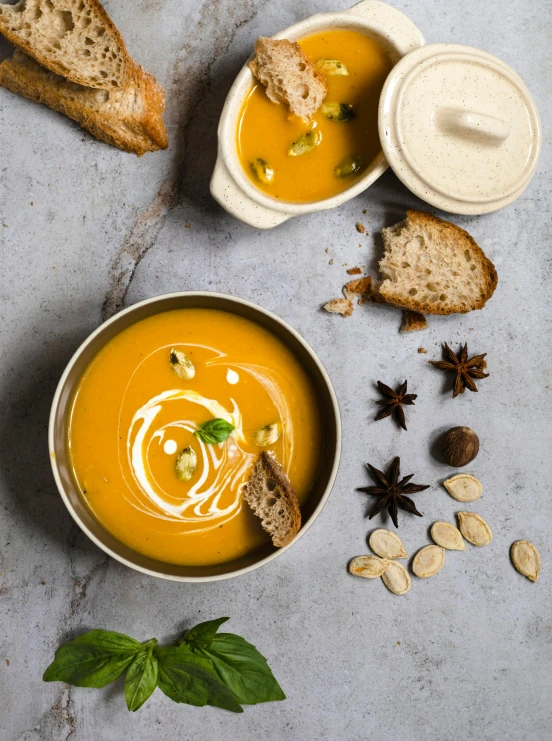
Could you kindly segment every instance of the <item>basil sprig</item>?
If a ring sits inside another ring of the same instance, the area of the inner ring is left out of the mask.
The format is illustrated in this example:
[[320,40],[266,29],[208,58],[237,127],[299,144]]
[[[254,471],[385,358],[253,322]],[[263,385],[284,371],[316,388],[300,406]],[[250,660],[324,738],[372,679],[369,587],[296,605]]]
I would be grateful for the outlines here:
[[43,681],[62,681],[76,686],[100,688],[110,683],[126,671],[124,689],[128,709],[135,712],[144,704],[158,686],[162,692],[175,702],[199,706],[211,705],[235,712],[243,712],[241,705],[283,700],[285,696],[263,656],[250,644],[239,636],[229,633],[218,633],[218,628],[230,618],[225,617],[202,623],[187,631],[174,646],[159,647],[156,637],[142,644],[124,634],[96,629],[60,647],[53,661],[44,674]]
[[198,429],[194,432],[194,435],[207,444],[215,444],[224,442],[235,428],[232,424],[221,418],[216,418],[201,424]]

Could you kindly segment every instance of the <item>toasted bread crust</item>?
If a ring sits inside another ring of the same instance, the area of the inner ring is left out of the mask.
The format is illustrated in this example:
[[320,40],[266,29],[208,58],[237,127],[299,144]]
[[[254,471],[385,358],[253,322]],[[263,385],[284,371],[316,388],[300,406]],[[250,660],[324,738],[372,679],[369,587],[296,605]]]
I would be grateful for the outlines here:
[[[298,501],[294,490],[282,467],[273,454],[264,450],[258,458],[248,482],[245,486],[243,491],[245,499],[255,514],[261,518],[263,528],[271,535],[273,544],[277,547],[283,547],[291,542],[301,527],[301,514]],[[273,485],[270,490],[280,494],[279,505],[285,507],[289,522],[287,532],[281,533],[275,523],[270,521],[265,517],[266,511],[258,495],[254,490],[260,481],[272,481]]]
[[430,328],[423,314],[409,310],[403,310],[402,323],[400,329],[400,333],[407,333],[424,330]]
[[421,229],[429,227],[436,227],[444,236],[461,244],[464,249],[468,249],[474,261],[478,265],[483,283],[481,296],[470,304],[469,309],[458,303],[446,307],[437,307],[414,296],[403,294],[399,296],[394,290],[394,284],[389,280],[384,280],[379,289],[379,295],[387,303],[402,308],[425,314],[435,314],[446,315],[454,313],[466,313],[472,310],[482,309],[494,292],[498,282],[497,272],[493,264],[487,257],[471,235],[459,226],[443,220],[428,212],[408,211],[406,220],[389,229],[383,229],[384,244],[387,248],[386,240],[391,240],[390,231],[402,226]]
[[[80,76],[76,70],[70,68],[51,55],[46,54],[42,50],[32,46],[22,35],[10,27],[9,16],[3,16],[0,12],[0,33],[13,44],[39,63],[43,67],[73,82],[89,87],[101,89],[107,89],[108,85],[100,82],[96,83],[91,81],[88,77]],[[133,74],[133,69],[134,64],[127,50],[123,37],[101,4],[98,0],[86,0],[86,4],[91,8],[96,17],[109,31],[112,37],[119,46],[123,64],[118,82],[120,87],[126,86]],[[26,11],[25,0],[22,0],[22,12]],[[10,6],[10,11],[16,6]]]
[[15,52],[14,56],[0,64],[0,85],[27,98],[44,104],[76,121],[96,137],[125,151],[141,155],[147,152],[167,148],[168,140],[162,117],[165,101],[165,93],[154,77],[137,65],[132,64],[132,78],[125,89],[107,92],[77,85],[47,70],[21,52]]

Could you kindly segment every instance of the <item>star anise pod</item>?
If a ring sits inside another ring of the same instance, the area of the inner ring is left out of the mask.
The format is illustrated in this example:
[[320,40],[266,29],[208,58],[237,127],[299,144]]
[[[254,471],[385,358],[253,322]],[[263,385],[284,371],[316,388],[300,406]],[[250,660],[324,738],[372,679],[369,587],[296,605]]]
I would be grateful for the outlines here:
[[396,392],[388,386],[379,381],[377,383],[378,390],[384,398],[376,401],[376,403],[384,407],[378,413],[374,420],[377,421],[392,415],[399,426],[405,430],[407,430],[404,411],[401,405],[413,405],[417,395],[415,394],[407,394],[407,381],[404,382]]
[[453,352],[446,342],[443,351],[446,360],[442,361],[428,361],[434,366],[442,370],[456,372],[456,377],[454,383],[452,399],[464,392],[466,388],[473,392],[478,392],[474,379],[482,379],[488,377],[489,373],[484,373],[486,353],[472,357],[468,359],[468,352],[467,343],[462,347],[458,355]]
[[418,516],[422,516],[411,499],[405,495],[420,492],[428,489],[430,485],[420,485],[407,483],[413,478],[414,474],[408,475],[399,481],[400,469],[400,458],[396,457],[390,467],[389,471],[385,474],[369,464],[366,464],[375,481],[379,482],[377,486],[362,487],[356,490],[381,497],[370,513],[369,519],[371,519],[386,507],[394,524],[398,529],[398,507]]

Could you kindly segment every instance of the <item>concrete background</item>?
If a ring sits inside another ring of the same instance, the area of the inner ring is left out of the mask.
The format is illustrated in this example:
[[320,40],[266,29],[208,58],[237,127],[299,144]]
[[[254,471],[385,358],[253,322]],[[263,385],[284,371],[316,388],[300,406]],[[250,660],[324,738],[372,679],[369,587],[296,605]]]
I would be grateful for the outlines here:
[[[472,233],[498,268],[499,287],[486,309],[471,315],[431,319],[429,332],[399,336],[400,312],[365,306],[347,320],[320,312],[320,304],[338,295],[346,277],[344,263],[374,266],[381,249],[376,232],[402,217],[406,207],[424,207],[389,173],[355,200],[336,210],[295,219],[268,233],[257,232],[228,217],[210,198],[207,185],[215,157],[217,119],[227,90],[259,34],[270,34],[315,12],[346,7],[344,0],[223,0],[198,3],[187,0],[106,0],[106,7],[125,36],[131,53],[166,86],[170,150],[139,159],[99,143],[62,116],[0,89],[0,298],[2,311],[0,373],[0,737],[6,741],[184,741],[333,740],[423,741],[427,739],[541,741],[550,738],[552,631],[550,524],[552,516],[550,354],[552,331],[550,307],[551,237],[548,123],[552,114],[550,0],[463,0],[394,0],[419,26],[429,42],[450,41],[480,47],[503,58],[525,79],[540,109],[545,131],[544,151],[533,183],[513,206],[485,217],[454,219]],[[105,557],[71,522],[52,481],[46,447],[47,415],[57,380],[74,349],[101,320],[123,306],[156,294],[189,289],[225,291],[256,302],[276,312],[300,331],[322,359],[335,385],[343,416],[343,457],[335,488],[318,522],[285,556],[246,577],[210,585],[178,585],[142,576]],[[120,683],[100,691],[43,683],[40,678],[61,640],[95,626],[119,630],[143,640],[155,635],[162,641],[200,620],[229,614],[229,629],[245,636],[265,654],[289,698],[284,702],[246,708],[244,715],[174,705],[158,691],[138,714],[127,713]],[[481,454],[469,470],[484,482],[484,497],[471,508],[489,520],[495,538],[489,547],[448,553],[444,569],[434,579],[416,580],[407,597],[392,596],[379,581],[357,580],[346,573],[349,558],[367,552],[366,535],[382,520],[366,521],[367,498],[354,490],[368,482],[364,462],[385,466],[396,453],[402,456],[404,473],[416,472],[416,481],[434,485],[415,499],[425,518],[402,516],[399,532],[410,554],[428,541],[427,528],[436,519],[452,520],[459,507],[438,483],[451,472],[431,456],[431,445],[440,431],[454,424],[470,424],[481,435]],[[491,378],[480,382],[480,392],[453,400],[443,375],[426,364],[445,339],[454,346],[467,340],[472,353],[487,352]],[[406,379],[420,398],[409,412],[409,433],[398,431],[390,420],[374,423],[375,380],[394,384]],[[536,586],[516,573],[508,560],[509,545],[519,537],[533,540],[542,554],[543,572]],[[368,235],[355,232],[355,221],[366,224]]]

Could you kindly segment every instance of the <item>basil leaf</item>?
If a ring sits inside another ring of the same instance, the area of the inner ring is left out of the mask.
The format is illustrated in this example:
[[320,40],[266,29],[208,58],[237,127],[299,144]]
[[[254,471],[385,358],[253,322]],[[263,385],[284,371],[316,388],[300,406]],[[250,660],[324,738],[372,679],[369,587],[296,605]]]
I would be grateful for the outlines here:
[[216,418],[203,423],[194,433],[194,435],[207,444],[217,444],[225,441],[234,429],[234,426],[221,418]]
[[227,617],[223,617],[215,620],[206,621],[199,624],[187,631],[178,642],[178,646],[184,643],[192,643],[198,646],[205,647],[209,646],[212,642],[219,627],[230,619]]
[[136,654],[144,648],[139,642],[123,634],[101,630],[93,630],[64,645],[56,652],[55,659],[46,670],[43,677],[43,681],[62,681],[76,686],[100,688],[108,684],[119,676],[133,660]]
[[146,649],[139,652],[136,656],[126,672],[124,689],[128,709],[133,712],[139,709],[153,693],[158,684],[159,666],[157,657],[154,652],[157,643],[157,639],[152,639]]
[[209,647],[201,646],[197,648],[198,653],[210,659],[217,674],[242,704],[254,704],[273,701],[284,700],[286,696],[274,676],[266,660],[255,647],[237,635],[229,633],[221,633],[216,635]]
[[223,708],[235,712],[243,712],[242,708],[230,690],[222,683],[214,672],[209,661],[193,652],[190,647],[183,645],[176,647],[158,648],[156,652],[159,662],[159,688],[171,699],[176,702],[200,706],[210,705]]

